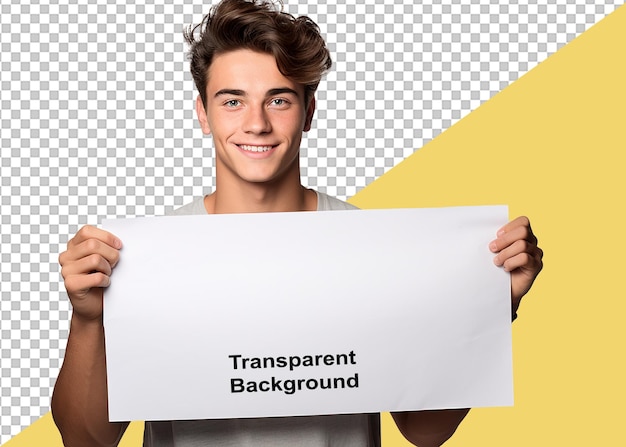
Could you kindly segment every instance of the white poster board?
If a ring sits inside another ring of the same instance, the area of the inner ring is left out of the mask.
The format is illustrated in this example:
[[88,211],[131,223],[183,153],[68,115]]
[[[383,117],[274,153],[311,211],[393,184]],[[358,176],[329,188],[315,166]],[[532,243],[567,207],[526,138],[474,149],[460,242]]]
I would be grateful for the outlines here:
[[510,276],[495,266],[488,245],[508,219],[506,206],[473,207],[158,217],[104,221],[103,228],[116,234],[125,244],[105,296],[105,323],[110,420],[170,420],[352,413],[512,405]]

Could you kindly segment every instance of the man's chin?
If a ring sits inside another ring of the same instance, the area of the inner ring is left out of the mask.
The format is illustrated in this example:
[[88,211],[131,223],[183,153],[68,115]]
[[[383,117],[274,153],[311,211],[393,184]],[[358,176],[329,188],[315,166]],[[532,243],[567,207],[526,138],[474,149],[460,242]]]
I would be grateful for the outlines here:
[[248,183],[252,185],[259,186],[268,185],[268,186],[280,183],[280,179],[284,177],[284,175],[280,175],[280,173],[272,172],[247,172],[239,175],[239,177],[243,182]]

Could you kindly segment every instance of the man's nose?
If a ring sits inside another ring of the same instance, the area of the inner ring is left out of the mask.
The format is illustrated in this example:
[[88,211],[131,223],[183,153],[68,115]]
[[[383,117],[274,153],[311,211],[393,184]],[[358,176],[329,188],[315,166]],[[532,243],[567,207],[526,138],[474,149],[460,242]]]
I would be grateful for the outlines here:
[[252,133],[266,133],[271,131],[271,123],[267,114],[267,110],[262,106],[256,106],[252,107],[248,107],[244,123],[244,131]]

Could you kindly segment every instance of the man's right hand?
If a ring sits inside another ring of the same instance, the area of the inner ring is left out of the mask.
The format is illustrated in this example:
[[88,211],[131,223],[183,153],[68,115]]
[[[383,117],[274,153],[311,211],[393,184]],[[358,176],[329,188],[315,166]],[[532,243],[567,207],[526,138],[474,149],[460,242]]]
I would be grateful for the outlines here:
[[60,254],[59,261],[67,292],[73,307],[73,317],[85,320],[101,320],[103,305],[103,288],[108,287],[110,283],[110,277],[113,269],[118,262],[122,243],[117,237],[110,233],[92,226],[86,225],[80,229],[74,237],[68,242],[66,251]]
[[122,244],[120,240],[109,232],[90,226],[85,226],[67,243],[67,250],[59,255],[59,261],[66,288],[73,307],[73,312],[64,361],[55,384],[51,405],[54,420],[62,436],[64,445],[68,447],[80,447],[87,446],[100,447],[117,445],[129,423],[110,423],[108,417],[104,331],[102,320],[103,302],[103,288],[109,286],[111,273],[118,262]]

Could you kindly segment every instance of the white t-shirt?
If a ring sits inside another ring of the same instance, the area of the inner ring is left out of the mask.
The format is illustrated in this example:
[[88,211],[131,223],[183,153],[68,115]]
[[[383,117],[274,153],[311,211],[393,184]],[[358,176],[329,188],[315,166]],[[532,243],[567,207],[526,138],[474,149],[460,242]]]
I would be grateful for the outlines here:
[[[369,447],[380,446],[380,415],[376,414],[359,414],[268,418],[145,422],[144,447],[205,447],[209,446],[234,447]],[[354,206],[317,191],[318,202],[317,211],[324,211],[357,209]],[[204,197],[199,197],[192,202],[174,211],[172,215],[205,214]]]
[[[317,211],[325,211],[344,210],[359,209],[355,206],[323,193],[316,191],[318,202],[317,207]],[[191,202],[181,207],[176,209],[167,215],[197,215],[208,214],[204,206],[204,197],[198,197]]]

